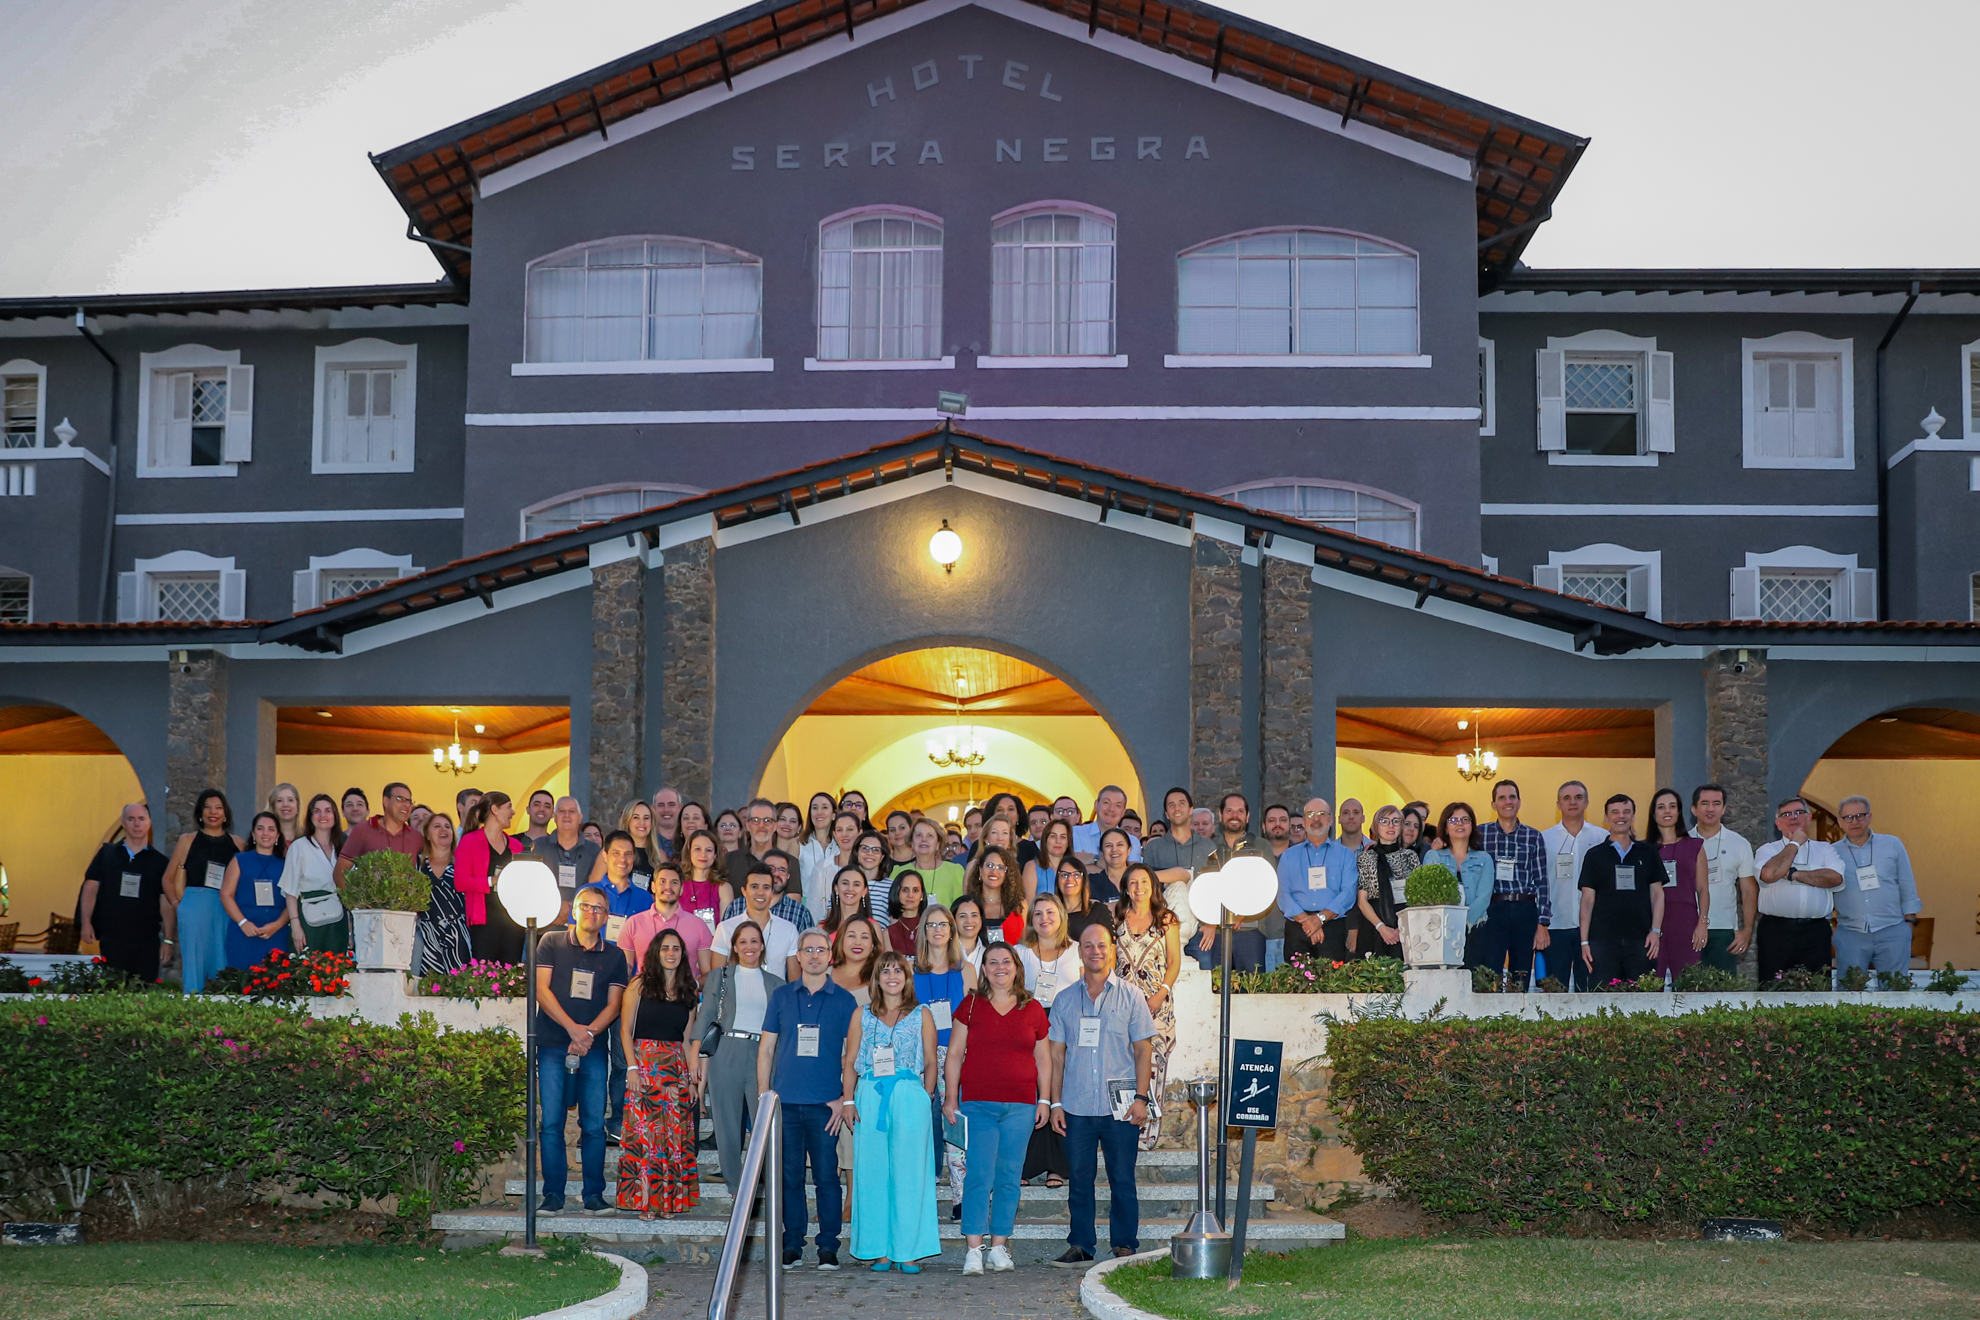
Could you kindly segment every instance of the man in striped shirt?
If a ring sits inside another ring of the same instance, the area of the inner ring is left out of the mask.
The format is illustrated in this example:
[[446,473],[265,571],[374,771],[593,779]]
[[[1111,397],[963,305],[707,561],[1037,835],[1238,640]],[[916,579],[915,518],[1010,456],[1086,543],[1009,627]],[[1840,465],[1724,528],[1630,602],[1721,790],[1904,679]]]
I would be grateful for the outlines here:
[[1495,785],[1491,801],[1496,819],[1486,823],[1478,833],[1478,847],[1494,860],[1494,882],[1487,918],[1470,932],[1467,941],[1467,963],[1495,971],[1509,964],[1513,976],[1524,979],[1531,973],[1533,951],[1548,949],[1551,906],[1547,875],[1548,851],[1541,832],[1518,821],[1521,799],[1518,785],[1508,779]]

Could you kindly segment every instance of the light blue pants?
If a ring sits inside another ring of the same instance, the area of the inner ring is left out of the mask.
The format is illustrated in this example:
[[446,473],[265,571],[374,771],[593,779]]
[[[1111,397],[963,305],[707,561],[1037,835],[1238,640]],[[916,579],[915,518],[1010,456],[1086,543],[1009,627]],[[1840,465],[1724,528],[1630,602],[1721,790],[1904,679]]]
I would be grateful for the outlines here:
[[1265,971],[1270,972],[1278,970],[1284,963],[1285,939],[1266,939],[1266,956]]
[[978,1101],[964,1101],[958,1108],[967,1122],[967,1164],[962,1196],[962,1227],[966,1236],[1008,1237],[1012,1233],[1019,1204],[1022,1169],[1036,1121],[1037,1104]]
[[1910,967],[1913,926],[1901,921],[1895,925],[1871,932],[1856,931],[1840,925],[1835,929],[1833,937],[1837,968],[1844,969],[1855,967],[1883,971],[1903,971]]
[[857,1259],[909,1262],[941,1253],[936,1211],[934,1150],[930,1133],[932,1115],[928,1094],[917,1075],[905,1075],[893,1084],[885,1109],[886,1131],[880,1128],[883,1109],[880,1088],[871,1076],[861,1077],[855,1093],[854,1163],[851,1253]]
[[188,886],[178,906],[178,937],[181,954],[182,991],[187,994],[201,993],[209,979],[228,966],[226,939],[230,924],[217,889],[200,886]]

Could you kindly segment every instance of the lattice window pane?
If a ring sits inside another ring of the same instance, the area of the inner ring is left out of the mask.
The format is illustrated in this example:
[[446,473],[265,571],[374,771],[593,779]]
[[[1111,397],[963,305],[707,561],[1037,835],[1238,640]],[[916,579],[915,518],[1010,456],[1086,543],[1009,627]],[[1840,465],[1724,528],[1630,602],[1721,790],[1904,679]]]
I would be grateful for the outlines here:
[[200,621],[216,619],[220,613],[220,585],[217,573],[179,576],[155,576],[153,580],[157,603],[156,617],[164,621]]
[[1827,576],[1761,574],[1759,581],[1760,618],[1765,621],[1824,622],[1834,619],[1834,598],[1835,578]]
[[322,598],[325,603],[357,595],[374,589],[396,580],[396,574],[388,570],[368,570],[324,572],[322,576]]
[[0,379],[0,390],[4,391],[0,408],[4,408],[4,432],[0,434],[0,446],[7,448],[30,448],[35,446],[39,416],[39,379],[34,376],[10,376]]
[[1637,406],[1636,373],[1635,364],[1621,361],[1594,361],[1582,362],[1569,360],[1566,364],[1566,405],[1569,410],[1634,411]]
[[31,578],[25,575],[11,574],[0,574],[0,623],[31,623]]
[[1567,594],[1581,597],[1600,604],[1620,609],[1627,608],[1627,573],[1619,571],[1565,569],[1562,576],[1562,590]]
[[224,376],[216,378],[195,378],[192,387],[192,420],[194,425],[224,425],[226,420],[226,380]]

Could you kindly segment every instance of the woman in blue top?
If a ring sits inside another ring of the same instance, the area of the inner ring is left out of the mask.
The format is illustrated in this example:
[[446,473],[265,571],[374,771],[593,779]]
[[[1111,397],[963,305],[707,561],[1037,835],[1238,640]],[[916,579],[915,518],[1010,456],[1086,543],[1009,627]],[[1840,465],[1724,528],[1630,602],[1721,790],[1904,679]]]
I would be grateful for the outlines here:
[[230,862],[243,849],[240,840],[231,834],[231,810],[223,793],[210,787],[197,794],[193,814],[196,829],[180,837],[167,867],[166,882],[177,912],[182,991],[189,994],[201,993],[208,979],[226,966],[228,915],[219,897]]
[[[954,1011],[975,988],[978,971],[965,960],[952,911],[937,902],[925,907],[916,938],[914,988],[916,1001],[925,1006],[936,1026],[937,1078],[942,1077]],[[959,1218],[965,1170],[962,1150],[944,1148],[942,1123],[931,1115],[934,1124],[932,1141],[938,1165],[946,1158],[953,1198],[952,1217]],[[939,1110],[942,1102],[937,1094],[930,1109]]]
[[273,813],[264,811],[253,816],[249,836],[250,850],[238,853],[226,867],[219,898],[232,924],[225,932],[226,966],[243,969],[253,967],[275,949],[288,950],[287,901],[280,889],[285,849],[280,822]]
[[1424,865],[1445,865],[1459,877],[1467,910],[1467,930],[1473,929],[1484,920],[1488,912],[1494,885],[1494,861],[1490,854],[1472,848],[1476,826],[1474,810],[1466,803],[1452,802],[1445,807],[1439,821],[1438,836],[1444,842],[1443,846],[1430,850],[1424,858]]
[[895,1261],[905,1275],[921,1272],[915,1260],[940,1253],[930,1138],[931,1097],[937,1088],[937,1030],[934,1016],[918,1003],[907,958],[892,951],[881,956],[871,985],[871,1003],[860,1011],[844,1044],[842,1121],[854,1124],[854,1165],[851,1255],[871,1262],[874,1272],[886,1272]]

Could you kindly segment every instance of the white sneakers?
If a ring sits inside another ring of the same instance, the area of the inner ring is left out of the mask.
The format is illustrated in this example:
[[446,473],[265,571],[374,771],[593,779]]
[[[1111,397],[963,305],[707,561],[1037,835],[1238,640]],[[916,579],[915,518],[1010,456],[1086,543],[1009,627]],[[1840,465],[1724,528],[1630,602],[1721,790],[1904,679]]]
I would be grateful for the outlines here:
[[962,1270],[963,1276],[980,1276],[984,1274],[984,1254],[981,1248],[972,1247],[967,1249]]
[[1003,1246],[994,1245],[989,1248],[987,1267],[992,1272],[1009,1271],[1014,1269],[1014,1263],[1007,1248]]

